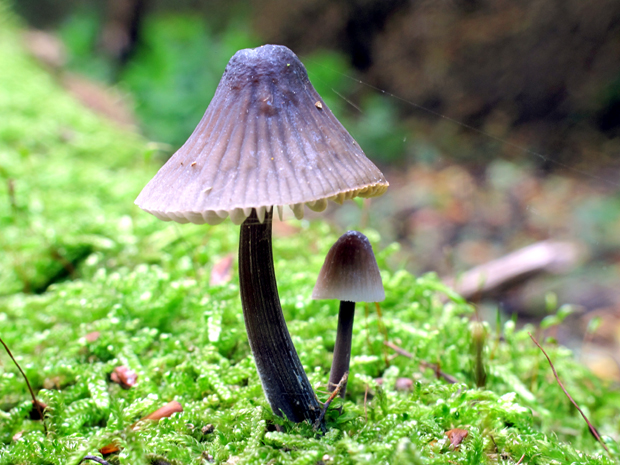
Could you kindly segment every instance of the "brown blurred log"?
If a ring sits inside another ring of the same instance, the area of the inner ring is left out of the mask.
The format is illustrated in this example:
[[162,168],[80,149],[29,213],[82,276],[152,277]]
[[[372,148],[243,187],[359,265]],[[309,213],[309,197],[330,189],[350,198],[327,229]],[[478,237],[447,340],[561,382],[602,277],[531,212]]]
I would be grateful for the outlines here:
[[503,288],[513,286],[544,272],[556,274],[565,273],[574,268],[581,259],[582,253],[578,245],[571,242],[546,240],[524,247],[505,256],[473,268],[455,277],[446,277],[443,281],[468,300],[483,298]]
[[63,43],[55,34],[37,30],[29,30],[23,33],[23,42],[28,52],[52,73],[72,96],[96,113],[124,127],[136,128],[137,124],[133,112],[133,104],[129,95],[115,88],[95,81],[84,76],[66,71],[65,67],[67,63],[67,51]]

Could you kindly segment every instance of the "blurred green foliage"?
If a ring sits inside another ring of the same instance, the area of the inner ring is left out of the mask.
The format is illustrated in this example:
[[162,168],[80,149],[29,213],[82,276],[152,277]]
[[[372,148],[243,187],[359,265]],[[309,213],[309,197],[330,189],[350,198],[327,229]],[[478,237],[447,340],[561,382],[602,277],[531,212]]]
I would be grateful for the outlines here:
[[248,29],[231,26],[216,38],[199,17],[168,15],[160,17],[149,17],[143,30],[143,42],[138,51],[120,77],[122,84],[128,88],[136,100],[136,112],[145,128],[147,136],[155,140],[169,143],[176,148],[184,143],[199,121],[213,95],[227,62],[238,49],[260,46],[257,39],[249,35]]
[[160,16],[154,15],[148,16],[143,27],[141,40],[137,50],[125,67],[119,71],[113,60],[99,51],[97,45],[102,24],[99,16],[94,13],[77,11],[60,29],[60,35],[67,47],[70,57],[69,68],[109,84],[117,78],[120,85],[130,91],[135,101],[135,110],[148,137],[159,142],[165,142],[177,148],[183,143],[196,126],[213,94],[228,60],[238,49],[259,46],[258,40],[251,36],[247,28],[240,28],[235,21],[221,33],[216,36],[201,17],[180,14]]
[[132,198],[149,176],[143,164],[151,149],[135,135],[122,132],[86,111],[72,98],[60,91],[52,77],[44,73],[20,50],[16,33],[6,30],[2,32],[0,52],[0,103],[4,116],[0,125],[0,252],[0,295],[21,291],[42,292],[52,282],[75,273],[76,265],[93,251],[103,251],[115,255],[126,246],[127,230],[133,210],[127,200]]
[[97,53],[101,23],[100,14],[96,11],[86,10],[77,10],[77,13],[69,17],[58,30],[58,34],[67,48],[68,54],[68,61],[67,65],[70,70],[78,72],[88,77],[105,82],[111,82],[114,78],[114,71],[111,60],[101,53]]
[[[199,121],[213,95],[227,63],[237,50],[262,45],[260,39],[252,35],[248,20],[240,16],[215,33],[202,17],[183,14],[149,15],[142,29],[139,46],[124,68],[119,70],[111,59],[98,50],[98,44],[101,22],[96,13],[78,10],[58,31],[69,52],[69,68],[103,82],[113,83],[116,79],[119,85],[130,93],[135,102],[135,111],[148,138],[169,144],[174,148],[182,145]],[[311,81],[330,108],[343,122],[371,158],[384,163],[400,161],[406,153],[408,133],[398,119],[398,109],[391,100],[381,98],[369,88],[360,85],[344,56],[335,52],[319,52],[301,58],[308,70]]]

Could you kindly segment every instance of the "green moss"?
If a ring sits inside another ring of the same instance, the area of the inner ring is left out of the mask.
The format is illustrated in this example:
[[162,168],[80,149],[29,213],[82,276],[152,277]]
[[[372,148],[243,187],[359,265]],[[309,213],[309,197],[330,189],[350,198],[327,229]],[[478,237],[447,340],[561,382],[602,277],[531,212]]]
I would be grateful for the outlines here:
[[[308,424],[294,425],[274,416],[265,401],[246,339],[236,279],[215,287],[208,284],[212,264],[237,248],[238,228],[227,222],[218,227],[166,224],[133,207],[133,199],[155,171],[146,142],[98,119],[71,99],[21,51],[14,27],[0,28],[0,104],[4,115],[0,125],[0,295],[0,335],[14,351],[42,401],[47,404],[48,436],[44,435],[41,422],[29,419],[30,404],[27,389],[7,356],[0,367],[0,464],[77,464],[84,455],[116,441],[123,449],[109,461],[134,465],[164,459],[172,463],[215,463],[376,464],[417,463],[440,464],[515,463],[524,455],[523,463],[612,463],[589,433],[582,419],[555,383],[546,361],[524,331],[507,322],[499,334],[487,325],[487,344],[482,353],[487,375],[485,389],[477,389],[472,350],[472,308],[431,275],[419,277],[387,268],[386,258],[398,249],[395,245],[378,253],[387,295],[382,307],[389,338],[413,356],[391,358],[393,352],[384,346],[377,315],[371,307],[367,318],[361,305],[354,334],[351,373],[342,416],[334,408],[328,412],[328,432],[318,436]],[[324,400],[336,328],[337,303],[311,301],[310,292],[324,256],[338,234],[326,224],[301,222],[295,236],[276,238],[274,254],[284,312],[301,359],[320,398]],[[619,395],[576,363],[567,349],[547,346],[568,390],[593,421],[617,458]],[[171,400],[181,402],[185,412],[133,430],[130,425]],[[117,365],[126,365],[138,373],[138,385],[125,391],[108,379]],[[468,436],[457,450],[450,447],[445,432],[456,427],[468,430]],[[421,362],[440,363],[442,371],[458,379],[456,385],[439,378]],[[411,391],[399,391],[394,387],[399,376],[413,379]],[[9,195],[8,179],[15,185],[14,203]],[[100,336],[90,343],[85,335],[98,331]],[[377,244],[378,234],[365,231]]]
[[151,151],[145,143],[133,134],[121,131],[87,111],[60,89],[54,78],[40,70],[21,50],[17,32],[9,26],[0,29],[0,106],[3,116],[0,128],[0,206],[0,296],[23,290],[41,292],[50,284],[75,273],[75,269],[91,252],[100,251],[114,257],[133,255],[128,240],[135,238],[130,228],[148,228],[151,222],[131,221],[135,211],[127,200],[133,197],[153,171],[145,169],[145,158]]

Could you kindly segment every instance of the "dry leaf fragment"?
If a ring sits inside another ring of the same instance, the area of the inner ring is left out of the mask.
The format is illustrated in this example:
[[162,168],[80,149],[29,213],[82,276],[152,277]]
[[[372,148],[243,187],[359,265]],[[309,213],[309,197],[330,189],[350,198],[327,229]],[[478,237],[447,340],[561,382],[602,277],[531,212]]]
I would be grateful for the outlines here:
[[[172,401],[143,418],[139,421],[130,426],[130,429],[135,430],[140,422],[148,420],[157,421],[163,418],[172,416],[175,413],[184,411],[180,403],[176,401]],[[120,451],[120,447],[114,443],[111,443],[101,448],[99,451],[101,454],[106,455]]]
[[451,445],[454,449],[458,449],[458,447],[461,443],[468,435],[468,431],[463,429],[456,428],[448,431],[445,434],[450,441]]
[[[397,378],[395,382],[394,389],[398,391],[405,391],[410,390],[413,386],[413,381],[409,378]],[[384,378],[376,378],[375,381],[379,387],[384,384]]]
[[99,331],[95,331],[85,335],[84,337],[86,340],[86,341],[91,343],[96,341],[100,336],[100,332]]
[[409,378],[397,378],[396,382],[395,383],[395,390],[400,391],[408,391],[412,389],[414,383],[412,382],[414,381]]
[[116,383],[121,385],[121,387],[125,389],[129,389],[136,384],[138,375],[132,370],[125,366],[119,366],[114,369],[110,376],[111,380]]
[[232,276],[232,267],[234,258],[233,254],[229,254],[217,262],[213,267],[211,272],[209,284],[212,286],[221,285],[227,283],[231,280]]
[[112,443],[102,447],[99,451],[100,453],[105,456],[119,451],[120,447],[117,445],[113,443]]
[[[143,418],[141,421],[150,420],[158,421],[160,419],[172,416],[172,414],[179,412],[183,412],[183,409],[180,403],[176,401],[172,401]],[[135,424],[131,427],[133,428],[136,426]]]

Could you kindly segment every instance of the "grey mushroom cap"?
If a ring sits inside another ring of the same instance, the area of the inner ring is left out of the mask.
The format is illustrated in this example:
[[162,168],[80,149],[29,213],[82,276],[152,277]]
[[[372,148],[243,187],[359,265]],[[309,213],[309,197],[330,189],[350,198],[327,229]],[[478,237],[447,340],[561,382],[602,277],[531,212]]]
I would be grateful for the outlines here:
[[303,216],[304,204],[317,211],[325,209],[329,199],[340,203],[357,196],[371,197],[383,194],[389,185],[380,170],[367,158],[359,146],[335,117],[310,83],[306,70],[294,53],[284,46],[266,45],[258,48],[238,51],[230,60],[213,98],[197,128],[186,142],[159,171],[138,196],[135,203],[141,208],[166,221],[218,224],[230,215],[233,222],[241,224],[255,208],[261,222],[267,211],[276,206],[280,215],[284,206],[289,205],[298,218]]
[[385,300],[385,294],[379,270],[370,242],[364,234],[356,231],[348,231],[339,238],[327,254],[312,294],[312,298],[316,300],[332,299],[355,302],[379,302]]

